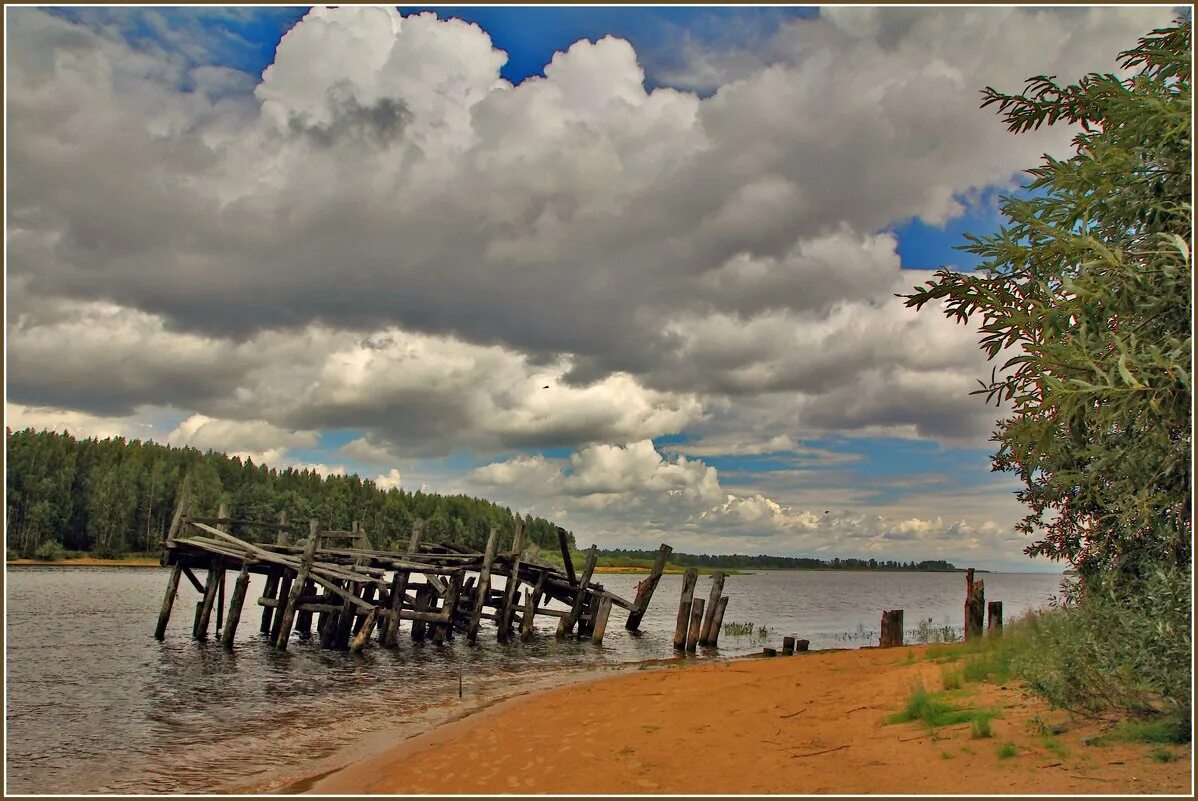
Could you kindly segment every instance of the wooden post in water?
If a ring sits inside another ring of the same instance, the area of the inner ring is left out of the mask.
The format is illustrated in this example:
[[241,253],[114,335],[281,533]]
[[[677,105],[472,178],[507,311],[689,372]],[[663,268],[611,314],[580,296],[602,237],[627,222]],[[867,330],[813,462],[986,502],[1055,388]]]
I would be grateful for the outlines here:
[[547,573],[543,571],[534,586],[526,597],[524,611],[521,623],[521,639],[526,642],[532,637],[534,630],[534,620],[536,609],[542,595]]
[[[225,587],[225,580],[226,572],[222,561],[218,582],[218,596],[216,602],[216,622],[215,633],[218,638],[221,634],[224,621]],[[218,517],[217,528],[226,533],[230,533],[230,525],[225,522],[230,516],[230,509],[227,503],[221,503],[218,510]]]
[[228,615],[221,637],[222,645],[229,650],[233,647],[235,636],[249,583],[249,560],[243,562],[241,570],[235,583],[229,606]]
[[902,646],[904,634],[903,625],[903,610],[892,610],[882,612],[880,631],[879,647],[884,648]]
[[524,522],[518,519],[513,541],[510,573],[507,578],[503,603],[498,616],[498,638],[505,641],[510,634],[512,612],[517,590],[520,582],[519,576],[520,558],[523,549],[524,537]]
[[[280,580],[282,575],[282,568],[272,568],[267,575],[262,597],[264,599],[277,599]],[[271,606],[264,606],[261,616],[260,631],[265,634],[270,634],[273,629],[273,619],[276,609]],[[276,534],[276,545],[287,545],[287,536],[286,527],[288,523],[288,516],[286,510],[279,512],[278,518],[279,528]]]
[[[410,571],[401,571],[397,570],[393,578],[391,587],[390,604],[391,613],[381,631],[381,643],[386,647],[394,647],[397,643],[397,634],[401,619],[401,613],[408,585],[410,581]],[[416,553],[421,538],[422,526],[413,522],[412,531],[407,550],[408,555]]]
[[557,527],[560,548],[563,559],[563,565],[568,579],[571,584],[575,584],[577,580],[569,549],[567,534],[565,528]]
[[461,575],[454,575],[449,578],[447,590],[443,605],[443,613],[448,617],[446,622],[436,624],[433,630],[433,639],[435,644],[441,644],[448,640],[452,640],[453,621],[461,588]]
[[718,644],[718,639],[722,630],[722,623],[728,603],[728,596],[724,595],[719,599],[710,637],[709,645],[715,648]]
[[184,518],[190,516],[190,475],[185,478],[182,486],[179,491],[179,497],[165,541],[161,564],[165,566],[174,564],[174,540],[181,531]]
[[[313,614],[310,610],[301,609],[296,616],[295,631],[301,634],[307,635],[311,633],[312,618]],[[316,594],[316,584],[310,579],[304,582],[303,589],[301,593],[301,597],[307,597]]]
[[362,651],[375,627],[378,615],[379,607],[374,607],[366,616],[360,629],[353,639],[349,647],[349,653],[358,653]]
[[686,652],[695,654],[701,633],[704,605],[704,600],[700,598],[692,599],[690,618],[686,641]]
[[641,581],[637,586],[637,591],[634,601],[634,608],[629,614],[625,627],[628,631],[637,631],[648,607],[654,592],[659,583],[669,556],[672,552],[672,548],[667,544],[662,543],[660,547],[658,556],[648,577]]
[[795,646],[795,638],[792,636],[786,636],[783,638],[782,653],[785,656],[793,655]]
[[220,556],[212,556],[206,578],[205,589],[202,601],[197,605],[195,619],[193,627],[193,638],[202,640],[206,639],[212,610],[215,602],[219,579],[219,574],[223,569]]
[[[435,591],[431,584],[422,584],[417,586],[415,594],[414,609],[418,612],[428,612],[435,597]],[[423,642],[426,638],[428,623],[422,620],[413,620],[410,639],[417,642]]]
[[297,575],[292,583],[287,598],[285,607],[281,611],[279,630],[275,643],[276,650],[285,651],[289,640],[298,604],[309,575],[316,550],[319,543],[319,521],[315,519],[309,519],[309,538],[301,557],[301,562]]
[[560,638],[567,636],[572,632],[582,613],[583,607],[587,601],[589,593],[588,588],[597,560],[597,546],[593,544],[589,550],[583,572],[579,580],[579,590],[568,616],[560,619],[556,635]]
[[965,605],[965,616],[964,639],[969,640],[982,635],[985,612],[984,584],[982,580],[974,580],[974,568],[969,568],[966,573],[967,583],[967,593]]
[[492,526],[490,531],[480,572],[474,605],[467,630],[467,641],[471,643],[476,642],[478,631],[480,624],[483,607],[487,602],[490,591],[490,576],[491,568],[497,549],[499,530],[497,526]]
[[164,639],[167,626],[176,596],[182,571],[182,567],[177,563],[172,565],[167,586],[154,636],[158,640]]
[[697,581],[698,569],[693,567],[687,569],[684,574],[679,607],[674,638],[674,649],[680,651],[686,650],[688,625],[695,585]]
[[987,606],[988,613],[987,618],[987,633],[991,636],[999,636],[1002,634],[1003,622],[1003,605],[1001,601],[990,601]]
[[706,646],[711,645],[712,628],[721,596],[726,574],[722,572],[717,571],[713,576],[711,589],[701,630],[699,645]]
[[594,624],[592,628],[591,641],[596,644],[601,644],[604,636],[607,623],[612,607],[612,600],[609,596],[603,595],[599,603]]

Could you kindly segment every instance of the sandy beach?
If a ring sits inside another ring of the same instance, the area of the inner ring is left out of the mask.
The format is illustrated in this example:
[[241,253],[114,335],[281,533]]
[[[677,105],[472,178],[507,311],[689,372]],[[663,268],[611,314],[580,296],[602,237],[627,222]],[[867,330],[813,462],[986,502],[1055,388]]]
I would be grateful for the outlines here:
[[[969,724],[942,727],[933,733],[917,723],[887,724],[885,719],[902,708],[910,688],[918,679],[930,689],[940,688],[940,666],[924,658],[925,646],[898,649],[818,652],[791,657],[671,665],[577,683],[512,699],[417,736],[390,750],[292,788],[313,793],[763,793],[1047,793],[1052,794],[1187,793],[1191,783],[1190,747],[1166,746],[1175,761],[1160,761],[1160,747],[1141,744],[1088,745],[1085,741],[1104,729],[1053,708],[1016,686],[966,685],[958,704],[998,710],[991,739],[972,739]],[[1067,728],[1049,748],[1030,724],[1035,718]],[[1005,743],[1015,744],[1015,756],[1001,758],[997,751]]]

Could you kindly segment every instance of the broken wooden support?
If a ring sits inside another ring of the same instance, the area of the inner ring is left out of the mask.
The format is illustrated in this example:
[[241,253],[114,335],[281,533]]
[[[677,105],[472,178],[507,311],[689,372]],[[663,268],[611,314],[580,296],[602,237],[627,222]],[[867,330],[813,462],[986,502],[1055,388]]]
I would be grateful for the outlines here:
[[783,636],[782,654],[785,656],[793,655],[795,648],[795,637],[791,636]]
[[891,610],[882,612],[880,628],[879,648],[899,647],[903,645],[904,632],[903,627],[903,610]]
[[556,636],[560,638],[567,636],[571,633],[578,622],[589,594],[588,588],[598,557],[597,546],[593,544],[589,550],[583,572],[579,582],[579,587],[568,617],[560,618]]
[[[295,626],[295,631],[305,636],[311,634],[312,617],[313,611],[307,608],[301,603],[296,619]],[[304,582],[301,598],[315,594],[316,583],[310,580]]]
[[220,557],[214,557],[210,560],[210,564],[207,574],[203,599],[197,606],[193,629],[193,638],[202,640],[206,639],[212,610],[215,602],[219,580],[219,573],[224,572]]
[[796,642],[796,650],[799,652],[807,652],[809,649],[809,640],[805,639],[798,639]]
[[703,618],[704,600],[700,598],[692,599],[690,619],[686,641],[686,652],[695,654],[701,633],[702,622]]
[[534,622],[537,606],[540,602],[547,573],[542,572],[536,583],[526,597],[521,624],[521,640],[526,641],[532,638],[534,630]]
[[499,528],[493,525],[490,531],[482,565],[481,565],[474,605],[467,631],[467,639],[471,644],[476,641],[482,613],[490,592],[490,578],[491,568],[497,551]]
[[975,569],[971,568],[966,571],[967,589],[965,611],[964,639],[968,640],[982,636],[985,611],[984,584],[982,580],[974,580]]
[[712,647],[717,647],[719,637],[722,631],[723,619],[728,603],[729,597],[725,595],[720,598],[718,603],[708,645]]
[[349,647],[349,653],[360,653],[368,640],[376,625],[379,609],[377,607],[367,614],[360,629],[353,639]]
[[987,606],[987,634],[992,636],[1001,635],[1003,626],[1003,603],[1000,601],[990,601]]
[[298,600],[308,579],[317,547],[319,543],[319,521],[312,518],[309,522],[309,537],[302,556],[299,571],[291,584],[286,603],[279,622],[279,631],[275,640],[275,650],[285,651],[290,637],[293,624],[297,610]]
[[571,585],[576,584],[577,580],[568,544],[568,534],[564,528],[557,527],[560,548],[563,560],[563,566],[568,580]]
[[180,578],[184,569],[176,562],[171,568],[166,591],[161,608],[154,636],[157,640],[163,640],[177,593]]
[[[278,568],[272,568],[267,576],[262,598],[267,599],[274,599],[278,598],[279,585],[283,574],[282,570]],[[263,604],[263,609],[261,617],[260,631],[265,634],[270,634],[274,628],[273,623],[273,617],[275,613],[274,607]],[[278,518],[279,528],[276,535],[276,545],[286,545],[287,534],[288,516],[286,511],[280,511]]]
[[174,541],[181,531],[185,519],[190,516],[191,507],[190,496],[190,473],[184,479],[178,495],[178,500],[164,544],[163,554],[160,563],[164,566],[169,566],[174,564],[175,553],[174,548]]
[[503,603],[499,613],[498,636],[500,640],[506,640],[510,632],[511,618],[517,590],[520,582],[519,576],[520,556],[522,552],[524,539],[524,522],[518,519],[513,540],[511,560],[511,565],[505,588]]
[[687,569],[684,574],[679,608],[674,639],[674,649],[681,651],[686,649],[688,625],[692,604],[693,594],[698,575],[698,569],[693,567]]
[[632,609],[624,627],[630,631],[637,631],[663,573],[669,556],[672,552],[672,548],[668,544],[662,543],[659,548],[658,556],[648,576],[637,585],[637,590]]
[[717,571],[713,575],[711,588],[700,636],[699,644],[703,646],[711,646],[712,628],[719,604],[726,575],[724,572]]
[[444,622],[438,623],[433,628],[433,641],[438,645],[452,639],[452,627],[454,615],[460,593],[461,581],[460,576],[452,576],[449,580],[442,611],[445,618]]
[[600,598],[595,620],[591,633],[591,642],[597,644],[601,644],[604,636],[607,623],[612,607],[612,599],[605,595]]
[[223,647],[232,649],[249,582],[249,562],[245,561],[243,565],[234,586],[229,605],[228,615],[221,639]]

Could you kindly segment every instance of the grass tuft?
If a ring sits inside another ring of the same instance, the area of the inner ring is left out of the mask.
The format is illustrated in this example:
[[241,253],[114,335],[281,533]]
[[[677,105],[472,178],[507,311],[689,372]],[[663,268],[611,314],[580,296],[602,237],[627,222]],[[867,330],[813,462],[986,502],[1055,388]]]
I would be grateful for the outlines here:
[[991,738],[993,734],[988,718],[975,718],[972,723],[971,732],[972,739]]
[[1018,752],[1016,745],[1012,742],[1008,741],[999,746],[997,750],[997,755],[999,759],[1007,759],[1016,756]]

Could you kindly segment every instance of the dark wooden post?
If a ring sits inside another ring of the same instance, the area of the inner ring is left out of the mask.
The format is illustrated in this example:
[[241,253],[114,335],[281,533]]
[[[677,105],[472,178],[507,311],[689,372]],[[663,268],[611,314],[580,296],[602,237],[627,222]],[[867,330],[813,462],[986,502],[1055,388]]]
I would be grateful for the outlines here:
[[567,636],[572,632],[582,613],[583,605],[587,602],[589,593],[588,588],[597,560],[597,546],[593,544],[589,550],[582,575],[579,580],[578,592],[568,616],[560,619],[556,634],[559,638]]
[[990,601],[987,606],[988,613],[987,618],[987,631],[988,635],[1001,635],[1003,626],[1003,603],[1000,601]]
[[[391,613],[381,631],[380,635],[382,644],[386,647],[391,647],[397,645],[397,634],[401,619],[401,613],[408,585],[410,581],[410,572],[397,570],[393,578],[391,587],[390,604]],[[407,551],[409,555],[416,553],[422,532],[422,525],[413,524]]]
[[[316,550],[319,543],[319,521],[312,518],[309,522],[309,538],[301,557],[301,562],[297,575],[291,585],[286,601],[286,605],[281,611],[279,630],[275,643],[275,648],[280,651],[285,651],[289,640],[298,604],[309,575]],[[282,603],[282,595],[279,602]]]
[[698,642],[701,632],[704,604],[704,600],[700,598],[692,599],[690,619],[687,635],[686,644],[686,651],[690,653],[695,653],[697,648]]
[[[225,587],[226,572],[222,560],[218,583],[218,595],[215,603],[216,609],[216,618],[215,635],[220,637],[224,621]],[[227,503],[221,503],[218,510],[218,517],[217,528],[226,533],[230,533],[230,525],[226,522],[230,517],[230,509]]]
[[601,644],[604,636],[607,623],[612,606],[612,600],[609,596],[605,595],[600,599],[595,619],[592,629],[591,641],[597,644]]
[[[305,635],[311,634],[312,618],[313,614],[311,610],[300,609],[296,617],[295,631]],[[301,597],[309,597],[315,595],[317,585],[310,579],[304,582]]]
[[490,531],[478,582],[477,591],[471,616],[467,630],[467,641],[471,643],[476,642],[484,605],[488,602],[488,598],[490,591],[490,572],[497,548],[499,531],[498,527],[492,526]]
[[634,608],[629,614],[625,627],[629,631],[637,631],[641,621],[646,612],[654,592],[659,583],[669,556],[672,552],[672,548],[667,544],[662,543],[660,547],[658,556],[648,577],[639,583],[634,601]]
[[686,647],[688,624],[695,585],[697,582],[698,572],[697,568],[691,567],[684,572],[679,608],[674,639],[674,650],[684,651]]
[[[279,584],[282,574],[282,568],[272,568],[267,575],[262,597],[264,599],[278,599]],[[265,634],[270,634],[273,629],[273,623],[276,607],[264,606],[261,616],[260,631]],[[279,513],[278,518],[279,528],[276,534],[276,545],[287,545],[287,534],[288,516],[285,510]]]
[[[435,591],[431,584],[422,584],[417,586],[415,594],[414,608],[415,612],[429,612],[435,597]],[[427,629],[427,621],[413,620],[410,639],[417,642],[422,642],[426,639]]]
[[785,636],[783,639],[782,654],[785,656],[793,655],[795,646],[795,638],[792,636]]
[[966,571],[967,585],[967,593],[965,605],[965,618],[964,637],[966,641],[982,635],[985,612],[984,589],[984,582],[980,580],[974,581],[974,569],[970,568]]
[[360,629],[353,639],[349,647],[349,653],[358,653],[362,651],[372,632],[376,624],[379,610],[379,606],[371,610],[367,614]]
[[164,639],[167,626],[176,596],[182,570],[181,565],[174,563],[171,568],[166,590],[154,636],[158,640]]
[[564,570],[570,583],[575,584],[577,580],[569,549],[567,534],[565,528],[557,527],[560,548],[562,553]]
[[174,540],[181,532],[185,519],[190,516],[190,474],[185,479],[179,491],[179,497],[165,541],[161,564],[165,566],[173,565],[175,560],[174,547]]
[[718,646],[718,639],[722,630],[722,622],[728,603],[729,598],[725,595],[719,599],[710,637],[709,646],[714,647]]
[[448,580],[448,584],[442,611],[448,617],[446,622],[436,624],[433,631],[433,639],[435,644],[441,644],[452,639],[453,623],[461,587],[461,575],[452,575]]
[[712,627],[717,611],[726,574],[722,572],[717,571],[713,576],[710,594],[706,606],[706,613],[703,621],[699,643],[703,646],[711,645]]
[[498,638],[505,641],[510,633],[512,613],[517,591],[520,581],[519,577],[520,557],[523,549],[524,537],[524,522],[518,519],[516,525],[512,548],[511,567],[505,586],[504,600],[498,615]]
[[902,646],[904,637],[903,610],[891,610],[882,612],[879,642],[879,647],[884,648]]
[[534,619],[537,606],[540,602],[547,574],[543,571],[526,598],[523,616],[521,622],[521,639],[525,641],[531,639],[534,631]]
[[221,556],[214,556],[211,560],[206,579],[205,590],[202,601],[197,605],[195,619],[193,627],[193,638],[198,639],[206,639],[212,610],[215,602],[219,579],[219,575],[223,570]]
[[238,626],[249,582],[249,562],[245,561],[237,578],[230,601],[227,619],[222,634],[222,645],[230,650],[233,646],[236,630]]

